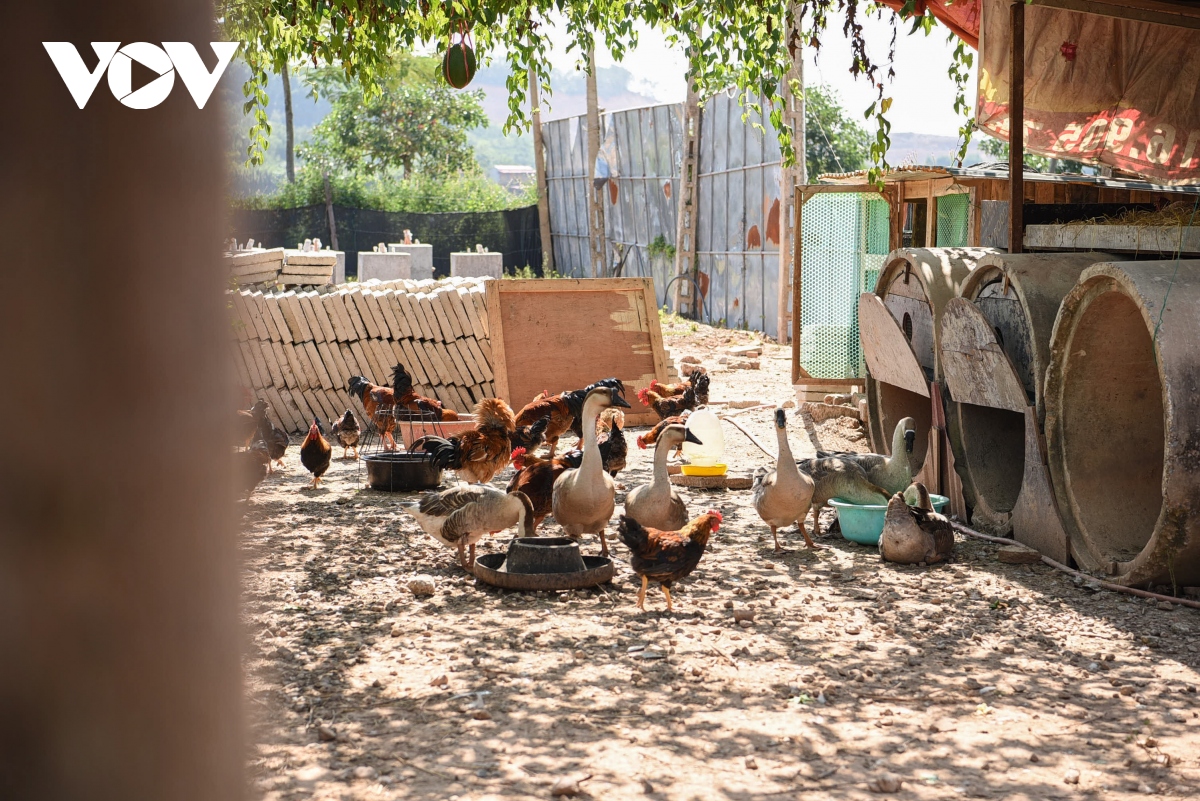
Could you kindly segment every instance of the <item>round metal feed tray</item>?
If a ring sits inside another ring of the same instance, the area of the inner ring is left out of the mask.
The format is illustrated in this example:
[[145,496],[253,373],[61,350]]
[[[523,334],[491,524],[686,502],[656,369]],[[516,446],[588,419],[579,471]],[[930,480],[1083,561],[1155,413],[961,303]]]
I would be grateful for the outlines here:
[[[614,573],[614,564],[608,557],[582,556],[578,544],[568,538],[517,538],[511,543],[507,554],[485,554],[475,560],[475,575],[482,581],[505,589],[555,591],[592,587],[610,581]],[[519,571],[509,572],[509,565],[515,565]]]
[[431,489],[441,484],[442,471],[435,464],[432,456],[423,453],[419,454],[400,452],[382,452],[363,457],[370,486],[375,490],[400,492]]

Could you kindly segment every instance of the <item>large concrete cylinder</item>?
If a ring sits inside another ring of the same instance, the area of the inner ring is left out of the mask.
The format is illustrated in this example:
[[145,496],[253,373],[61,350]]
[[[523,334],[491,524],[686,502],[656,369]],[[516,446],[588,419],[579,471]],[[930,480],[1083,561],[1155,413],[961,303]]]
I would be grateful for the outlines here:
[[[874,292],[883,302],[911,347],[927,381],[940,380],[939,352],[940,318],[946,302],[958,295],[962,285],[980,259],[999,251],[979,248],[900,248],[887,256]],[[912,463],[914,475],[925,464],[928,448],[928,434],[932,421],[932,409],[929,397],[868,376],[866,386],[869,414],[869,434],[874,452],[890,455],[890,444],[895,425],[905,417],[913,417],[918,434],[914,444]]]
[[[1012,532],[1011,516],[1022,487],[1026,447],[1024,406],[1035,406],[1039,422],[1044,419],[1043,381],[1049,360],[1051,332],[1063,297],[1074,287],[1083,270],[1098,262],[1112,260],[1112,255],[1100,253],[1061,253],[1017,254],[998,253],[981,257],[962,287],[961,295],[981,313],[993,335],[992,341],[1006,354],[1024,394],[1019,409],[959,401],[974,394],[956,390],[954,369],[946,368],[946,379],[953,401],[947,403],[947,426],[956,469],[963,485],[964,498],[972,510],[972,525],[997,536],[1007,536]],[[943,347],[959,338],[944,330],[940,341]],[[959,318],[950,314],[943,319],[943,327],[956,325]],[[943,363],[953,357],[943,352]],[[978,358],[979,354],[965,354],[965,358]],[[985,375],[984,380],[1002,377]]]
[[1082,568],[1107,572],[1115,582],[1131,585],[1152,583],[1182,586],[1200,584],[1200,338],[1200,260],[1099,263],[1084,270],[1077,285],[1064,299],[1053,330],[1045,387],[1045,422],[1050,472],[1074,558]]

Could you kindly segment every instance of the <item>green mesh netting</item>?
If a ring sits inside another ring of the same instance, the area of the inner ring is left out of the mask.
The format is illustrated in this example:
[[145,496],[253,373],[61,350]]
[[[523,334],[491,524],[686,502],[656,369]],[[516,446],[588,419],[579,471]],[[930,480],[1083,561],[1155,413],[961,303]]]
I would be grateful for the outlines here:
[[936,199],[937,216],[937,225],[936,242],[938,247],[966,247],[968,243],[968,221],[970,209],[969,194],[955,194],[940,197]]
[[890,226],[888,204],[876,196],[852,193],[821,193],[808,200],[803,209],[801,239],[801,366],[815,378],[857,378],[865,375],[857,321],[857,304],[860,293],[873,290],[887,253]]

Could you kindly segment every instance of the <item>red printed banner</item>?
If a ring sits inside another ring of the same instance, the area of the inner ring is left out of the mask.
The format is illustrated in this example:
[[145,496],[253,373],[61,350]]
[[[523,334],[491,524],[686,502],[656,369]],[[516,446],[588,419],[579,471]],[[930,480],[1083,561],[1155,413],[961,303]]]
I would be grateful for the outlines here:
[[[929,12],[940,22],[946,26],[956,35],[974,48],[978,48],[980,25],[980,0],[917,0],[914,11],[919,15]],[[905,6],[905,0],[879,0],[880,3],[898,12]]]
[[[1030,152],[1097,165],[1108,165],[1163,185],[1200,184],[1200,51],[1195,30],[1029,5],[1025,11],[1025,147]],[[1008,76],[1011,45],[1009,0],[984,0],[976,127],[1001,139],[1008,140],[1010,87]]]

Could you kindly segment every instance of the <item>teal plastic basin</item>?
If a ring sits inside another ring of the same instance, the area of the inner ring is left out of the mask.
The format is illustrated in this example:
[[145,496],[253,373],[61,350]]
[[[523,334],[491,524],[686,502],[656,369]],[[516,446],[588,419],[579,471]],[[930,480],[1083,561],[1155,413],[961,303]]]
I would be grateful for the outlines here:
[[[877,545],[883,530],[887,505],[866,505],[852,504],[834,497],[828,503],[836,509],[842,535],[845,539],[866,545]],[[930,493],[930,498],[935,511],[941,513],[949,503],[948,497]]]

